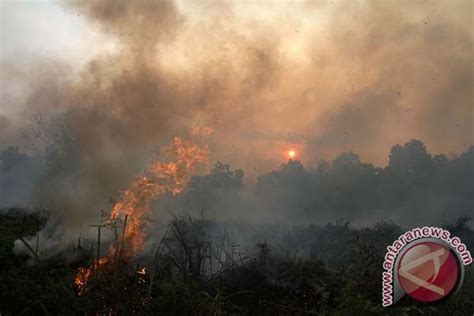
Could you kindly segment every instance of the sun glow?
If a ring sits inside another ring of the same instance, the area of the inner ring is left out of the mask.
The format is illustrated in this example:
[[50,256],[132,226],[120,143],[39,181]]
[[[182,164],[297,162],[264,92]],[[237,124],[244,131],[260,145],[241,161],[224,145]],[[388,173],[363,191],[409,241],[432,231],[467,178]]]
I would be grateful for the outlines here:
[[295,158],[296,154],[297,153],[293,150],[289,150],[288,152],[288,156],[290,159]]

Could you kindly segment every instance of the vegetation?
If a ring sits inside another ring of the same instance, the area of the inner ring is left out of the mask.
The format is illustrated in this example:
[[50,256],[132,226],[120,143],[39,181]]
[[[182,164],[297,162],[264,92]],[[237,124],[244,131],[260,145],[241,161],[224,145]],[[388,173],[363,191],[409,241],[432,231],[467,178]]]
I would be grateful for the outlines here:
[[[244,218],[256,222],[280,220],[286,223],[298,224],[311,222],[321,224],[343,218],[357,224],[369,224],[375,221],[389,219],[405,227],[432,224],[439,225],[442,221],[471,214],[474,204],[474,145],[457,157],[449,157],[443,154],[431,155],[420,140],[412,140],[406,144],[393,146],[390,151],[387,166],[380,167],[361,161],[355,153],[342,153],[332,161],[322,161],[310,168],[305,168],[299,161],[290,160],[278,169],[264,174],[257,178],[254,184],[244,182],[244,173],[240,170],[233,170],[227,165],[218,162],[208,174],[193,177],[183,193],[175,196],[159,198],[157,209],[199,214],[205,212],[207,216],[221,220]],[[56,217],[75,217],[84,214],[82,218],[90,218],[95,215],[91,211],[106,207],[107,197],[114,197],[122,188],[117,183],[127,183],[126,178],[119,181],[116,174],[129,169],[109,166],[112,170],[104,174],[96,172],[105,168],[97,166],[92,173],[85,170],[88,166],[73,140],[67,138],[49,147],[44,153],[30,156],[21,153],[17,147],[9,147],[0,152],[0,207],[13,205],[44,206],[56,213]]]
[[[176,210],[177,214],[168,221],[162,212],[150,212],[148,220],[157,225],[147,227],[150,246],[136,258],[94,270],[83,294],[79,291],[74,282],[79,268],[93,266],[97,256],[97,241],[77,236],[60,219],[89,220],[92,206],[101,201],[110,184],[105,177],[94,177],[96,182],[84,182],[83,169],[71,141],[64,141],[40,155],[28,156],[12,146],[0,152],[0,202],[4,205],[47,205],[50,212],[5,208],[0,211],[0,315],[7,315],[237,315],[241,314],[354,315],[471,315],[474,311],[474,272],[472,266],[467,267],[463,287],[457,295],[439,304],[422,304],[405,297],[392,308],[381,308],[382,261],[387,248],[403,231],[419,224],[442,225],[461,238],[472,252],[474,248],[474,233],[468,216],[474,204],[474,146],[456,158],[429,154],[421,141],[413,140],[405,144],[392,146],[388,166],[381,168],[362,162],[354,153],[344,153],[331,162],[322,162],[307,170],[300,162],[290,160],[279,169],[260,176],[253,185],[245,185],[243,172],[218,162],[208,174],[193,177],[182,194],[162,196],[151,205],[152,210]],[[102,229],[117,240],[123,223],[118,220]],[[68,247],[55,241],[66,238],[71,240]],[[103,238],[101,248],[103,253],[110,242]],[[157,213],[161,214],[159,219],[152,218]]]
[[[354,228],[347,222],[315,226],[272,227],[281,232],[277,237],[270,227],[260,226],[258,240],[254,245],[243,245],[231,237],[236,229],[243,230],[243,226],[224,224],[201,217],[175,216],[154,246],[142,257],[122,268],[119,273],[100,272],[89,281],[87,294],[78,297],[74,282],[78,267],[89,264],[94,260],[94,251],[88,247],[86,241],[76,243],[53,258],[33,260],[33,254],[17,255],[12,252],[14,240],[23,235],[34,235],[45,223],[45,212],[28,213],[24,210],[10,209],[1,212],[2,229],[0,238],[2,272],[0,278],[0,314],[5,315],[146,315],[167,314],[174,315],[281,314],[310,315],[447,315],[470,315],[474,310],[474,274],[472,268],[467,269],[463,287],[457,295],[442,303],[435,305],[420,304],[406,297],[396,306],[386,309],[381,307],[381,284],[382,262],[387,247],[403,229],[391,222],[380,222],[368,228]],[[459,218],[444,225],[473,249],[474,245],[474,232],[468,225],[468,218]],[[137,273],[137,266],[148,268],[144,276]]]

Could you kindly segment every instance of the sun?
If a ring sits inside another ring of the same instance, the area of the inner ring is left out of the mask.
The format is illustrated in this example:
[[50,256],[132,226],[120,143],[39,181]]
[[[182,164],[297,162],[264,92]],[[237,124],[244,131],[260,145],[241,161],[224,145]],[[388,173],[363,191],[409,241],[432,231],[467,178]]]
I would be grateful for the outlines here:
[[288,157],[291,159],[295,157],[296,156],[296,152],[293,150],[289,150],[288,153]]

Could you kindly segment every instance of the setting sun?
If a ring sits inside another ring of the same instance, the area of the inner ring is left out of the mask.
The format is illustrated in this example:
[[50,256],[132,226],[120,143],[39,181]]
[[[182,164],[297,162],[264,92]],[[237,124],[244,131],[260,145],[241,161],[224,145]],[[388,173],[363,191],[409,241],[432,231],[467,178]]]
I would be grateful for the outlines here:
[[288,156],[290,159],[295,157],[296,156],[296,152],[294,150],[290,150],[289,152],[288,150]]

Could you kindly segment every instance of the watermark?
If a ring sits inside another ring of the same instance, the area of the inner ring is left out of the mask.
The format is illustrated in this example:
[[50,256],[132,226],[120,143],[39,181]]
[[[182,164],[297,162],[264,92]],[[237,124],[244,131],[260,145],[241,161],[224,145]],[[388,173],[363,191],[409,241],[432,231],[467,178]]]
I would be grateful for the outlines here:
[[404,233],[388,247],[383,264],[384,271],[382,277],[382,305],[386,307],[396,303],[406,294],[418,301],[427,302],[435,302],[446,298],[452,295],[460,288],[464,275],[464,267],[472,263],[471,253],[458,237],[452,237],[449,231],[436,227],[424,227],[413,229]]

